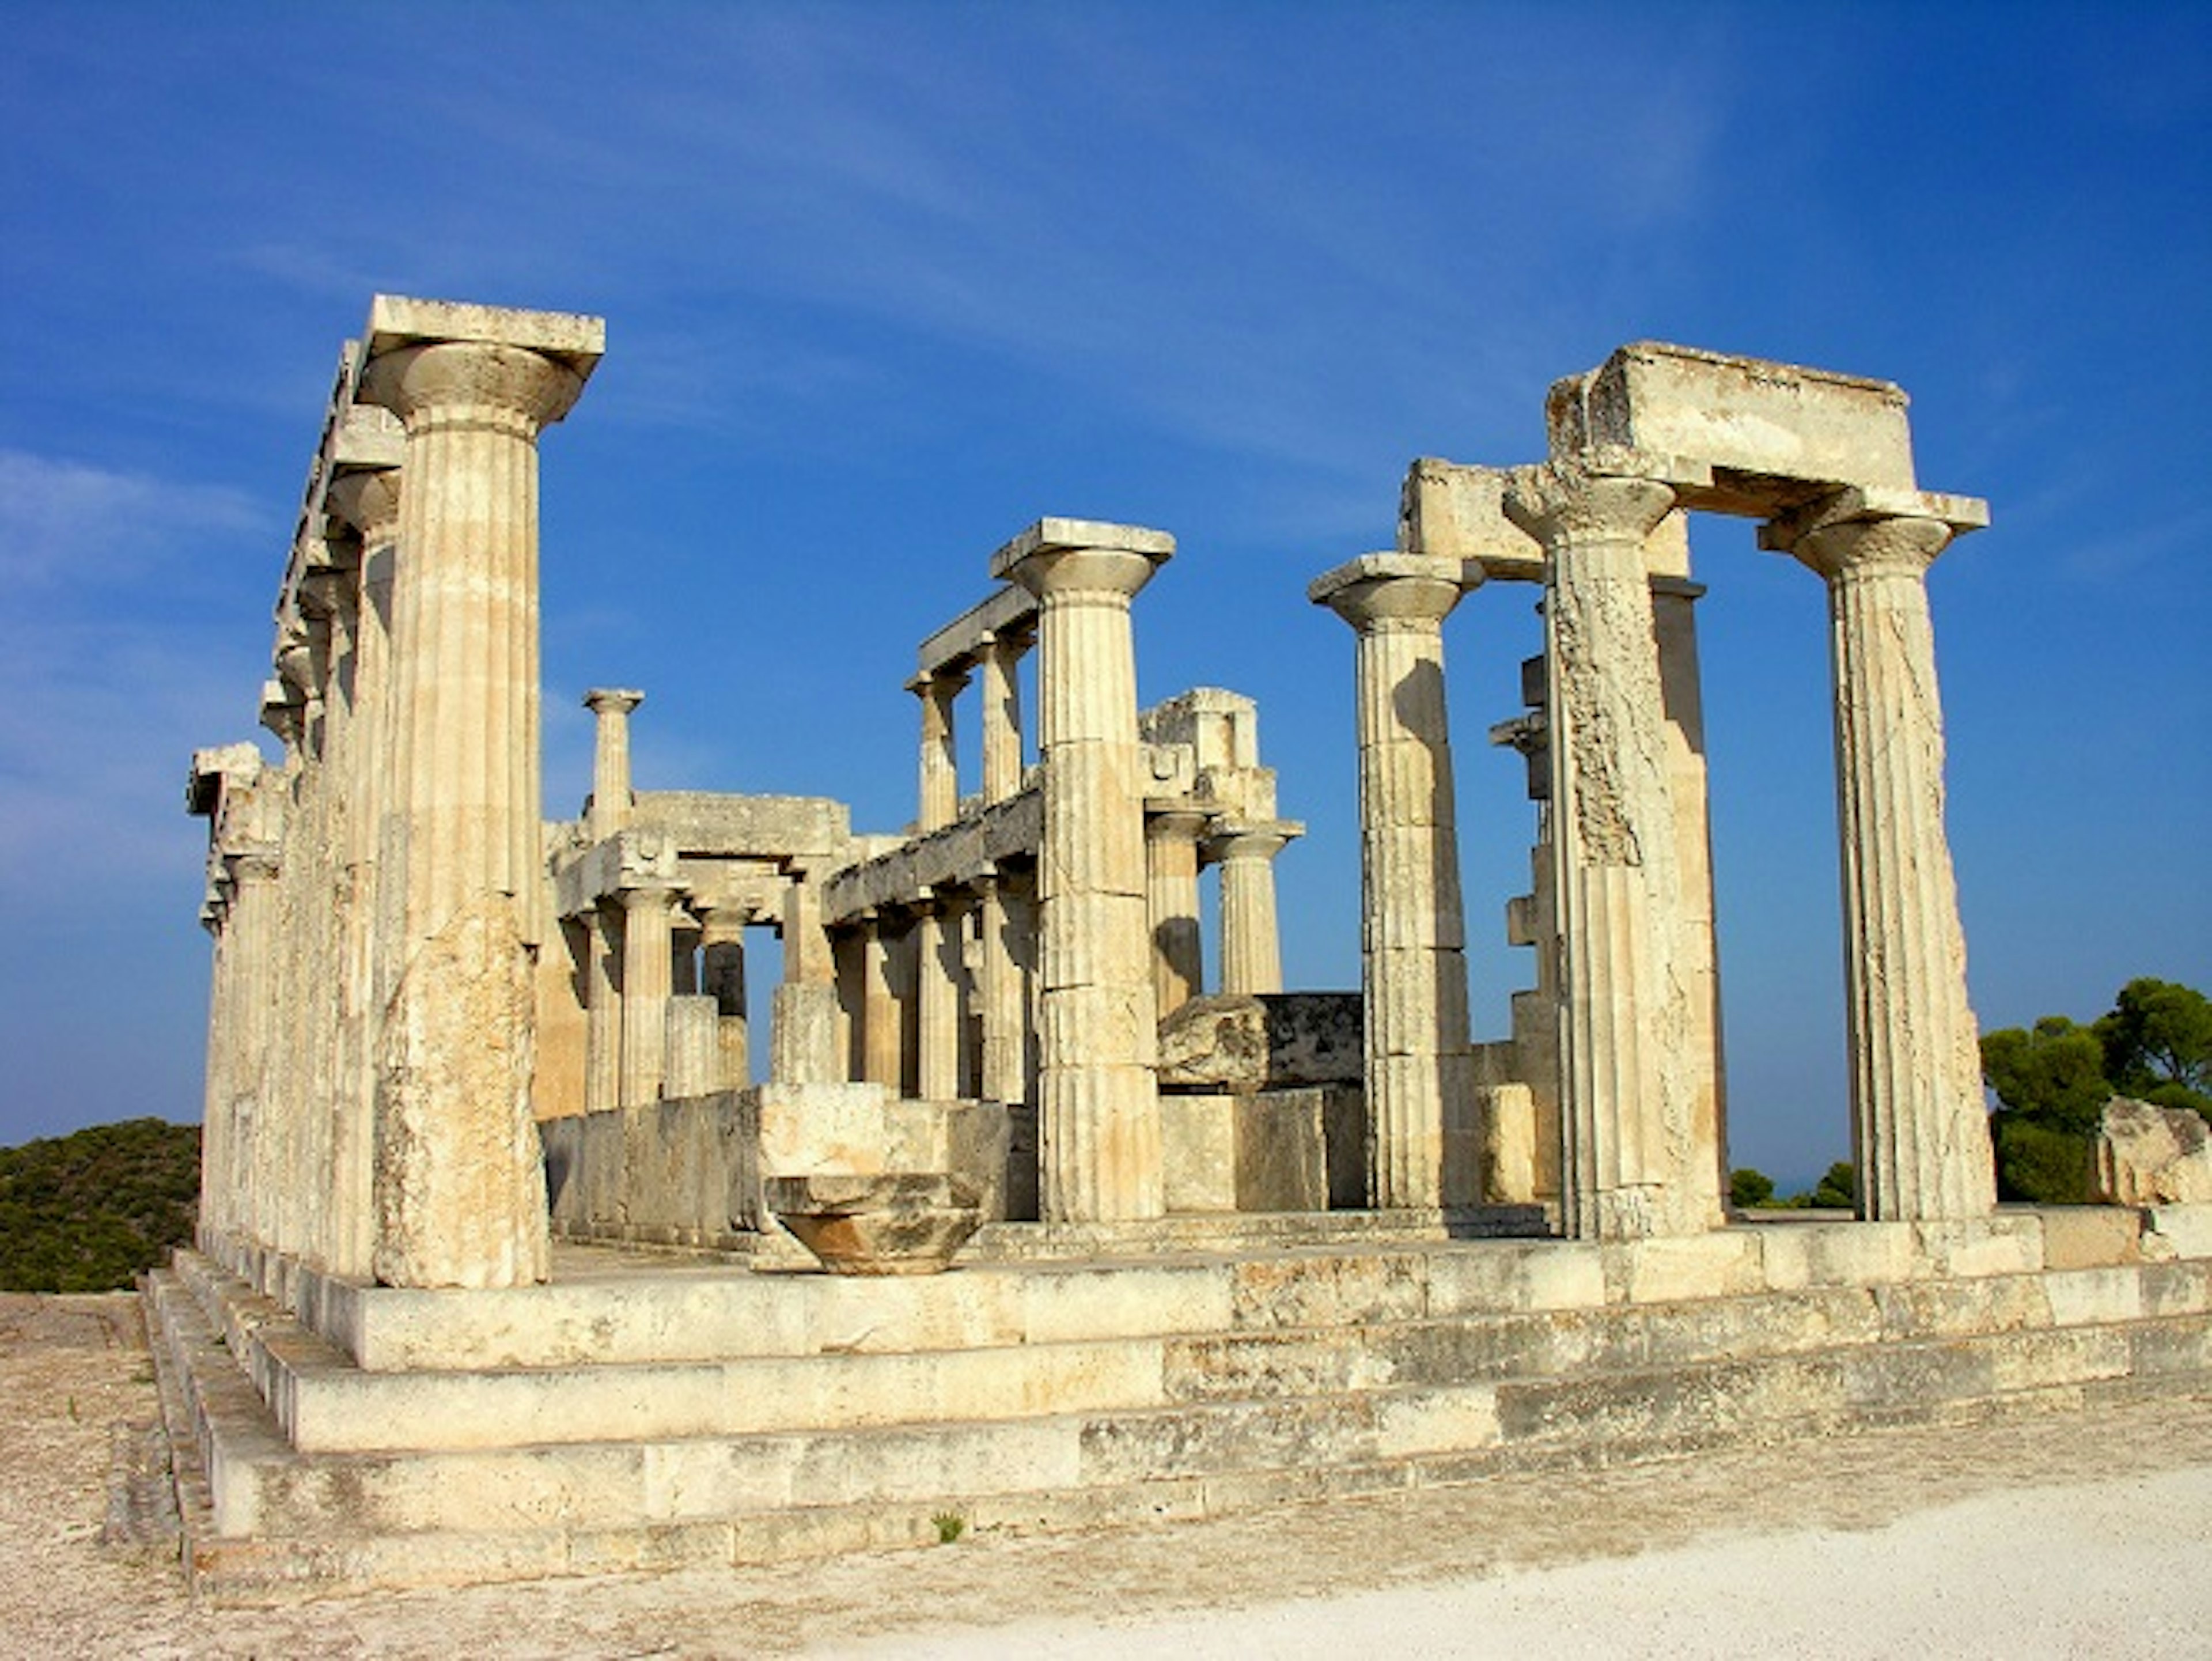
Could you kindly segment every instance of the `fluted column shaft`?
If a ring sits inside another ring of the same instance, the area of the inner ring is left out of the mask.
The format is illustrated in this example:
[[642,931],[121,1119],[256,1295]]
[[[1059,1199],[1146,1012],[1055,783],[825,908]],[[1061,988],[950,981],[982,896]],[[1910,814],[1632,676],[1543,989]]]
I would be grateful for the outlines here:
[[955,715],[957,696],[967,684],[967,677],[942,672],[915,680],[908,688],[918,698],[921,710],[918,826],[923,834],[953,824],[958,814],[958,787]]
[[963,1097],[961,1060],[961,982],[963,978],[961,945],[964,910],[940,895],[927,903],[916,922],[917,1096],[927,1101],[949,1101]]
[[1203,994],[1203,943],[1198,839],[1207,821],[1205,814],[1194,812],[1173,811],[1149,814],[1146,819],[1148,912],[1152,941],[1152,963],[1158,1017],[1164,1020],[1190,999]]
[[1014,925],[1003,879],[993,873],[976,879],[979,955],[977,977],[981,1048],[979,1090],[983,1100],[1019,1104],[1026,1099],[1026,1009],[1023,977],[1014,952],[1012,931]]
[[863,920],[861,1025],[860,1047],[860,1076],[864,1080],[885,1085],[896,1092],[902,1089],[903,1073],[902,1014],[895,982],[890,940],[881,915],[871,914]]
[[1157,1018],[1152,989],[1131,600],[1164,556],[1122,548],[1043,545],[1006,571],[1040,600],[1038,691],[1043,828],[1038,873],[1042,993],[1040,1129],[1042,1206],[1048,1220],[1115,1220],[1154,1217],[1164,1212],[1161,1125],[1156,1082]]
[[1796,543],[1796,555],[1827,580],[1830,605],[1855,1151],[1862,1215],[1875,1220],[1916,1220],[1984,1216],[1995,1204],[1994,1175],[1953,867],[1944,829],[1943,731],[1924,571],[1953,537],[1951,526],[1936,519],[1895,517],[1850,521],[1810,532]]
[[586,980],[586,1020],[585,1091],[586,1111],[601,1111],[623,1104],[623,925],[620,910],[605,904],[594,906],[586,916],[587,964]]
[[698,907],[702,922],[702,991],[716,1001],[722,1088],[743,1088],[750,1080],[750,1042],[745,967],[744,920],[742,914]]
[[1672,488],[1648,479],[1590,476],[1552,465],[1516,472],[1506,490],[1505,511],[1546,549],[1547,663],[1555,881],[1561,952],[1563,1205],[1571,1237],[1607,1239],[1696,1232],[1717,1221],[1717,1173],[1698,1170],[1697,1024],[1677,947],[1683,881],[1645,539],[1674,504]]
[[[1378,1208],[1430,1207],[1475,1196],[1461,1188],[1456,1163],[1464,1138],[1447,1135],[1473,1107],[1463,920],[1455,824],[1455,794],[1445,693],[1442,622],[1459,601],[1468,578],[1458,562],[1385,554],[1355,561],[1319,579],[1309,592],[1354,627],[1363,891],[1364,1065],[1370,1135],[1369,1202]],[[1455,1163],[1447,1179],[1447,1141]]]
[[1291,838],[1283,831],[1267,826],[1237,829],[1215,841],[1212,849],[1220,873],[1221,988],[1224,994],[1255,995],[1279,993],[1283,989],[1273,860]]
[[1019,793],[1024,771],[1018,665],[1030,643],[1024,636],[997,635],[984,642],[981,650],[981,738],[984,802],[999,802]]
[[582,703],[595,716],[593,784],[587,816],[587,832],[593,842],[600,841],[626,827],[631,821],[634,800],[631,776],[629,717],[643,702],[644,693],[632,689],[596,688],[586,691]]
[[647,1105],[660,1098],[665,1087],[669,1001],[672,995],[672,920],[676,895],[661,886],[626,889],[620,894],[623,910],[621,1013],[621,1104],[625,1106]]
[[544,1177],[530,1098],[535,1031],[534,950],[544,937],[539,721],[537,435],[572,405],[583,383],[578,371],[532,351],[482,340],[440,340],[382,351],[368,362],[361,397],[398,413],[407,431],[392,634],[391,780],[380,881],[397,884],[395,948],[404,962],[382,1035],[376,1159],[378,1278],[402,1286],[507,1286],[544,1279],[550,1256]]

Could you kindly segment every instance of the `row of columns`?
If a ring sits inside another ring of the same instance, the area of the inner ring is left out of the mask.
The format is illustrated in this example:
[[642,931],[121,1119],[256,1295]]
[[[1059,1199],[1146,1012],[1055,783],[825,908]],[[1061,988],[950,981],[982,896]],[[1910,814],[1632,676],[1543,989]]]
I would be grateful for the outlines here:
[[[329,515],[334,555],[310,562],[295,593],[306,628],[280,642],[281,685],[270,722],[287,742],[286,788],[295,810],[276,861],[286,904],[280,936],[260,940],[248,905],[220,917],[214,1010],[226,1025],[269,974],[286,1066],[264,1066],[253,1100],[226,1110],[210,1138],[230,1150],[211,1177],[210,1232],[332,1269],[411,1287],[512,1285],[543,1279],[549,1265],[545,1194],[531,1104],[538,955],[550,933],[540,821],[536,440],[573,405],[600,349],[598,320],[379,297],[358,377],[343,374],[333,418],[354,405],[389,411],[402,431],[396,452],[319,478],[309,503]],[[346,459],[326,445],[323,468]]]
[[[1703,786],[1671,748],[1660,636],[1686,635],[1690,587],[1663,585],[1656,614],[1644,542],[1678,498],[1660,479],[1595,473],[1554,463],[1511,474],[1504,511],[1542,547],[1552,857],[1559,963],[1563,1213],[1570,1235],[1601,1239],[1696,1232],[1720,1220],[1720,1171],[1710,1145],[1715,1024],[1710,919],[1688,901],[1703,884],[1702,803],[1691,812],[1676,797]],[[1928,496],[1887,507],[1865,492],[1846,492],[1765,527],[1765,539],[1823,575],[1829,591],[1844,891],[1855,1155],[1866,1215],[1881,1220],[1979,1216],[1995,1200],[1952,869],[1942,819],[1942,727],[1923,573],[1968,516],[1948,520],[1926,510]],[[1360,760],[1366,1068],[1376,1205],[1431,1205],[1474,1193],[1446,1169],[1448,1152],[1470,1110],[1463,933],[1443,661],[1442,621],[1483,576],[1477,563],[1407,553],[1358,559],[1316,580],[1310,593],[1353,625]]]
[[935,666],[908,684],[921,709],[918,829],[923,835],[953,824],[959,815],[960,796],[957,745],[957,702],[961,692],[980,680],[982,800],[987,806],[1007,800],[1020,792],[1024,774],[1019,666],[1035,642],[1026,628],[986,632],[974,647],[971,659]]

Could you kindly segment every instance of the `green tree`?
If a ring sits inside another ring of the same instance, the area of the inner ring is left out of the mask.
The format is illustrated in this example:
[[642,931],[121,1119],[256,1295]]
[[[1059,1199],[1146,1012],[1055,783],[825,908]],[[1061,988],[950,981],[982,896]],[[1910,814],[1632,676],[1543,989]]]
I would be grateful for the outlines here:
[[2188,1107],[2212,1119],[2212,1000],[2191,987],[2141,977],[2122,989],[2111,1012],[2098,1019],[2093,1030],[2100,1044],[2103,1072],[2118,1092],[2166,1107]]
[[0,1151],[0,1291],[85,1292],[128,1288],[137,1275],[161,1261],[172,1246],[189,1241],[193,1231],[199,1180],[199,1129],[148,1118],[97,1127]]
[[1773,1180],[1754,1168],[1740,1168],[1730,1173],[1729,1195],[1731,1205],[1739,1210],[1767,1206],[1773,1200],[1775,1187]]
[[2051,1127],[2024,1115],[2002,1111],[1992,1117],[1992,1129],[2000,1199],[2041,1204],[2080,1204],[2092,1200],[2095,1141],[2091,1136]]
[[1850,1163],[1840,1161],[1833,1164],[1815,1185],[1808,1197],[1809,1204],[1815,1208],[1854,1208],[1856,1202],[1856,1173]]
[[2106,1047],[2096,1031],[2079,1025],[2067,1016],[2051,1015],[2038,1019],[2032,1030],[2005,1029],[1986,1034],[1980,1042],[1984,1079],[2007,1110],[2032,1117],[2046,1128],[2083,1135],[2093,1135],[2105,1104],[2114,1092],[2106,1074]]

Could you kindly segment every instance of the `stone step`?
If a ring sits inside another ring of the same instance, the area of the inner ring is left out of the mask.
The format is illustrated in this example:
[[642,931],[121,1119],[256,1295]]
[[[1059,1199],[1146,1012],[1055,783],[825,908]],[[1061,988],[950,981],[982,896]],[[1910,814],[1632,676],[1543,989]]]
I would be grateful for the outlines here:
[[2012,1329],[2033,1329],[2212,1309],[2212,1262],[1856,1288],[1824,1288],[1659,1305],[1612,1305],[1571,1311],[1392,1318],[1401,1305],[1347,1292],[1338,1263],[1306,1264],[1327,1272],[1317,1283],[1281,1282],[1283,1295],[1243,1311],[1245,1318],[1305,1323],[1354,1312],[1364,1323],[887,1353],[838,1349],[824,1354],[738,1356],[712,1361],[404,1373],[364,1372],[272,1303],[197,1262],[185,1280],[296,1449],[319,1452],[473,1448],[828,1429],[1154,1407],[1200,1402],[1589,1374]]
[[1021,1511],[1064,1494],[1200,1483],[1276,1483],[1271,1473],[1403,1468],[1396,1482],[1472,1475],[1516,1458],[1601,1459],[1895,1419],[1904,1403],[1917,1415],[2060,1392],[2169,1385],[2212,1376],[2212,1333],[2200,1318],[2179,1316],[2114,1327],[2004,1334],[1668,1367],[1607,1376],[1375,1390],[1000,1420],[496,1449],[302,1455],[270,1435],[219,1438],[213,1463],[224,1532],[315,1539],[380,1534],[501,1532],[522,1528],[680,1527],[839,1507],[978,1512],[988,1502]]

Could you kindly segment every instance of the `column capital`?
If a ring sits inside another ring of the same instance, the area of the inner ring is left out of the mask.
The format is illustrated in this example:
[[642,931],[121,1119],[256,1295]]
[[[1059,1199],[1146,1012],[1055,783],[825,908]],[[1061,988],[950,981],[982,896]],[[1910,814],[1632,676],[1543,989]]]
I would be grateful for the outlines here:
[[1216,834],[1207,839],[1205,850],[1211,862],[1220,863],[1242,860],[1273,860],[1290,841],[1304,835],[1304,823],[1287,820],[1255,824],[1236,823],[1223,825]]
[[1642,544],[1676,504],[1675,487],[1655,478],[1595,473],[1571,465],[1550,462],[1510,472],[1500,502],[1503,511],[1512,523],[1545,545],[1586,540],[1626,540]]
[[343,472],[332,478],[325,493],[325,504],[332,514],[357,534],[365,547],[384,545],[396,538],[400,506],[401,472],[398,467]]
[[582,706],[599,715],[627,715],[641,705],[647,697],[641,691],[614,688],[595,688],[586,691],[582,700]]
[[369,359],[362,377],[362,400],[391,409],[413,429],[448,417],[504,417],[531,438],[544,426],[562,418],[580,395],[585,380],[577,370],[525,347],[479,340],[440,340],[400,346]]
[[[1869,486],[1850,486],[1770,520],[1758,528],[1758,543],[1763,550],[1788,553],[1826,576],[1832,563],[1847,569],[1867,562],[1887,565],[1916,559],[1923,569],[1948,542],[1990,523],[1988,503],[1979,499],[1948,494]],[[1923,557],[1911,550],[1930,538],[1928,532],[1909,532],[1906,546],[1861,536],[1838,538],[1829,533],[1855,526],[1865,529],[1889,523],[1927,521],[1941,527],[1944,534]],[[1808,554],[1802,545],[1815,536],[1822,538],[1822,547]]]
[[1361,633],[1391,628],[1437,628],[1465,593],[1480,585],[1484,576],[1479,562],[1445,557],[1378,551],[1358,557],[1315,578],[1307,589],[1309,600],[1333,610]]
[[1129,600],[1145,586],[1158,566],[1172,557],[1176,543],[1170,533],[1144,527],[1058,518],[1042,519],[995,552],[989,565],[993,577],[1017,583],[1041,600],[1084,593]]
[[912,678],[904,684],[904,690],[921,699],[947,698],[955,696],[970,684],[971,675],[965,668],[946,666]]
[[640,885],[622,888],[615,897],[626,912],[646,911],[656,909],[672,916],[678,896],[677,889],[672,885]]

